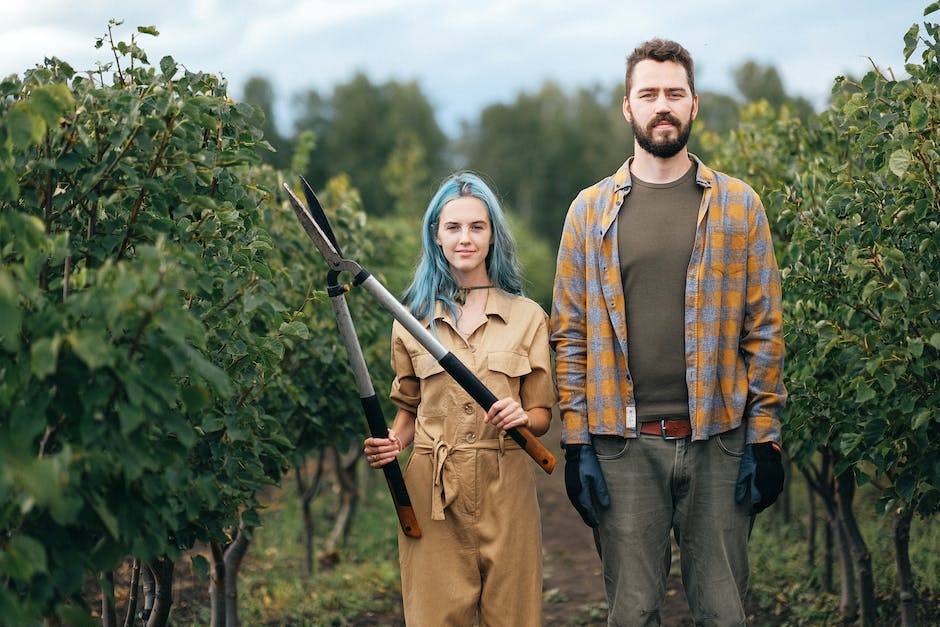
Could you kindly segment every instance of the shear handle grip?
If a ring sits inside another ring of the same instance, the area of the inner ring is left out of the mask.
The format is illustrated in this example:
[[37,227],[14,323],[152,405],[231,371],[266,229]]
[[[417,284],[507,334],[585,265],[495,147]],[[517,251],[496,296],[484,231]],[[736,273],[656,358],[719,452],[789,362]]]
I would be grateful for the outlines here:
[[[498,400],[488,388],[452,353],[448,353],[438,361],[442,366],[458,383],[462,388],[468,392],[481,407],[488,411],[493,404]],[[554,469],[556,462],[554,455],[525,427],[515,427],[507,430],[507,434],[537,462],[545,472],[550,474]]]
[[[399,465],[396,460],[382,467],[396,510],[402,530],[406,536],[417,538],[421,537],[421,531],[409,497]],[[379,438],[388,438],[388,432],[383,413],[376,395],[362,397],[361,401],[372,437]]]

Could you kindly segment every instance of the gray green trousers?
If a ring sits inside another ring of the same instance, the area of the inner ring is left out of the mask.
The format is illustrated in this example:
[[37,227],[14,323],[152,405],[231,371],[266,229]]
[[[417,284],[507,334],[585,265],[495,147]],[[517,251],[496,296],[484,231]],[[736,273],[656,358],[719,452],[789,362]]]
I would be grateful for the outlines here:
[[739,428],[708,440],[692,442],[690,438],[666,440],[660,436],[642,435],[633,440],[612,436],[594,436],[593,442],[610,494],[611,506],[602,512],[594,535],[603,568],[609,610],[608,624],[620,626],[659,625],[671,560],[671,530],[679,545],[682,579],[695,625],[746,625],[743,603],[748,579],[747,543],[752,520],[746,504],[735,504],[734,493],[739,463],[743,452],[745,428]]

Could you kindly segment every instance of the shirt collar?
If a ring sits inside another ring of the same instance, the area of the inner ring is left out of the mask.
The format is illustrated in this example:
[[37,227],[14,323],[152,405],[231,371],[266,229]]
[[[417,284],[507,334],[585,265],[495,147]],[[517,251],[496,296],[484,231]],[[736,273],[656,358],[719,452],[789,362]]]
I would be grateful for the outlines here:
[[[490,288],[488,295],[487,302],[484,313],[488,319],[492,315],[499,316],[504,322],[508,321],[511,308],[512,308],[512,295],[498,288]],[[435,308],[434,321],[445,321],[453,326],[453,320],[451,319],[449,307],[440,301],[436,301]]]
[[488,318],[492,315],[499,316],[504,322],[508,322],[510,312],[512,305],[511,300],[512,296],[500,289],[494,288],[489,291],[485,313]]
[[[630,189],[632,186],[632,178],[630,172],[630,165],[635,157],[631,155],[617,171],[613,177],[615,193]],[[691,160],[695,163],[697,168],[696,175],[696,180],[697,184],[703,187],[711,187],[715,177],[714,171],[703,163],[697,156],[692,153],[688,153]]]
[[[632,187],[632,180],[630,172],[630,166],[634,158],[630,156],[612,177],[614,186],[613,195],[621,194],[620,202],[615,201],[608,203],[602,220],[602,235],[606,235],[613,224],[619,212],[623,200],[622,196],[628,193]],[[715,173],[693,154],[689,152],[689,157],[696,165],[696,183],[703,188],[710,188],[715,180]]]

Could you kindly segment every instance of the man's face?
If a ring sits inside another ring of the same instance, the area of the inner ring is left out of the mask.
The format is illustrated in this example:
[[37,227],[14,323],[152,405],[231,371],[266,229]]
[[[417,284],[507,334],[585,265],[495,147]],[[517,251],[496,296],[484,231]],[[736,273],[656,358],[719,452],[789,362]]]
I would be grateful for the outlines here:
[[623,111],[625,119],[632,125],[636,142],[641,148],[655,157],[666,159],[675,156],[686,146],[690,135],[692,122],[697,114],[697,97],[692,94],[684,67],[680,63],[645,60],[636,64],[633,69],[631,92],[624,98]]

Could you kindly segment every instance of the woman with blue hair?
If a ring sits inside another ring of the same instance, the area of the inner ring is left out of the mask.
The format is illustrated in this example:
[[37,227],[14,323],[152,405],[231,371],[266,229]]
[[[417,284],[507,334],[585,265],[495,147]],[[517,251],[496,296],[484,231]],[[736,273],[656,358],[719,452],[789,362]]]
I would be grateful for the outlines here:
[[364,451],[375,469],[394,461],[405,447],[414,444],[404,476],[423,537],[411,538],[398,531],[404,612],[407,625],[541,625],[541,531],[533,465],[524,451],[505,433],[508,428],[527,427],[536,437],[547,432],[556,395],[551,368],[547,316],[540,306],[523,295],[515,245],[496,196],[478,176],[464,171],[447,177],[430,202],[422,224],[422,257],[402,303],[500,399],[487,412],[480,408],[426,349],[395,321],[392,332],[392,363],[395,373],[390,398],[399,408],[387,438],[366,438]]

